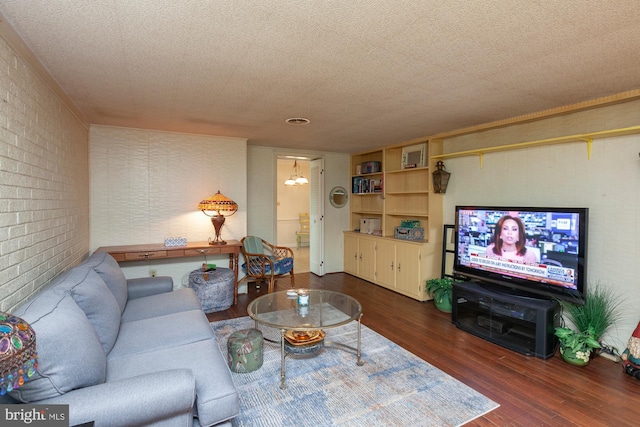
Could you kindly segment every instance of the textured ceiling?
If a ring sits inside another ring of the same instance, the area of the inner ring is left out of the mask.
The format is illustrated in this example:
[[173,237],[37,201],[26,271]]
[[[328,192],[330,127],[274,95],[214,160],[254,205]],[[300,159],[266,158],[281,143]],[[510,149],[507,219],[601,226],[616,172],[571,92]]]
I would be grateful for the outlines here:
[[[317,150],[352,152],[563,106],[640,88],[640,9],[638,0],[445,0],[402,1],[398,0],[95,0],[0,0],[0,12],[90,123],[249,138],[249,144]],[[312,122],[304,127],[284,124],[288,117],[306,117]]]

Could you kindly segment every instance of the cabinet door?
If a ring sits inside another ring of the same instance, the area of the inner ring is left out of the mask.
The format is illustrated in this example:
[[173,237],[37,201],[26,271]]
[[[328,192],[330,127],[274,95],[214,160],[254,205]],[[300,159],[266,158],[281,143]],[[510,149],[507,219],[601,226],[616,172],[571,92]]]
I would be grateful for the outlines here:
[[369,238],[358,238],[358,276],[369,281],[375,282],[375,250],[376,240]]
[[391,241],[382,240],[377,243],[376,256],[376,282],[383,286],[394,290],[396,286],[396,244]]
[[404,294],[412,296],[421,300],[423,299],[424,289],[425,284],[421,279],[421,256],[422,252],[420,246],[408,244],[396,243],[396,289]]
[[344,241],[344,271],[351,274],[358,276],[358,240],[357,236],[345,234]]

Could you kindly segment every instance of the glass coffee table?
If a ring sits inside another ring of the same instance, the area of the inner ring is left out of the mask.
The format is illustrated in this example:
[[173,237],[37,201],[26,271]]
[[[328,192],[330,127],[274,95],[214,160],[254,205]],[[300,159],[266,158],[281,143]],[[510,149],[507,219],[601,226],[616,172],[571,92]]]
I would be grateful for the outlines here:
[[286,291],[274,292],[259,297],[252,301],[247,308],[248,314],[255,321],[257,329],[259,324],[280,330],[281,362],[281,389],[285,389],[285,358],[288,352],[285,346],[285,333],[306,332],[311,333],[341,326],[353,321],[358,321],[357,336],[357,343],[355,348],[341,343],[331,343],[338,346],[345,347],[356,352],[356,365],[362,366],[361,355],[361,325],[362,309],[361,305],[355,298],[339,292],[317,289],[297,289]]

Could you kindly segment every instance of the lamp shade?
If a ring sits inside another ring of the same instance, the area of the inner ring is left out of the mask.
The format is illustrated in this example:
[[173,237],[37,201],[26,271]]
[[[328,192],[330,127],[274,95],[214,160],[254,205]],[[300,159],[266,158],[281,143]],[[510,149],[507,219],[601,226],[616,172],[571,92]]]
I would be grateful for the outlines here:
[[4,395],[9,392],[22,386],[35,372],[37,368],[36,335],[34,331],[28,323],[20,318],[4,312],[0,312],[0,395]]
[[203,211],[206,215],[213,216],[208,214],[207,215],[207,211],[214,212],[214,215],[219,215],[224,213],[228,213],[228,215],[232,215],[234,213],[238,210],[238,205],[232,200],[222,194],[221,194],[219,190],[216,194],[204,200],[199,203],[198,208]]

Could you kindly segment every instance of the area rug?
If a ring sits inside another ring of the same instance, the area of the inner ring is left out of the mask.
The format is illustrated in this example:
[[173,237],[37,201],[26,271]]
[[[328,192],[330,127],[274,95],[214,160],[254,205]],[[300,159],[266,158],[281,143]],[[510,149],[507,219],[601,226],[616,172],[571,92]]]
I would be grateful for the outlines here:
[[[298,427],[341,426],[457,426],[462,425],[498,407],[498,404],[368,328],[362,325],[362,354],[363,366],[357,366],[355,352],[334,344],[339,343],[355,347],[357,336],[357,322],[352,322],[343,326],[326,330],[326,346],[313,355],[287,355],[286,360],[286,389],[280,390],[280,345],[264,341],[264,365],[252,373],[231,373],[240,395],[240,414],[233,421],[233,426],[294,426]],[[223,355],[227,355],[226,338],[236,330],[255,327],[254,321],[249,316],[211,323]],[[278,330],[259,326],[266,338],[279,339]]]

